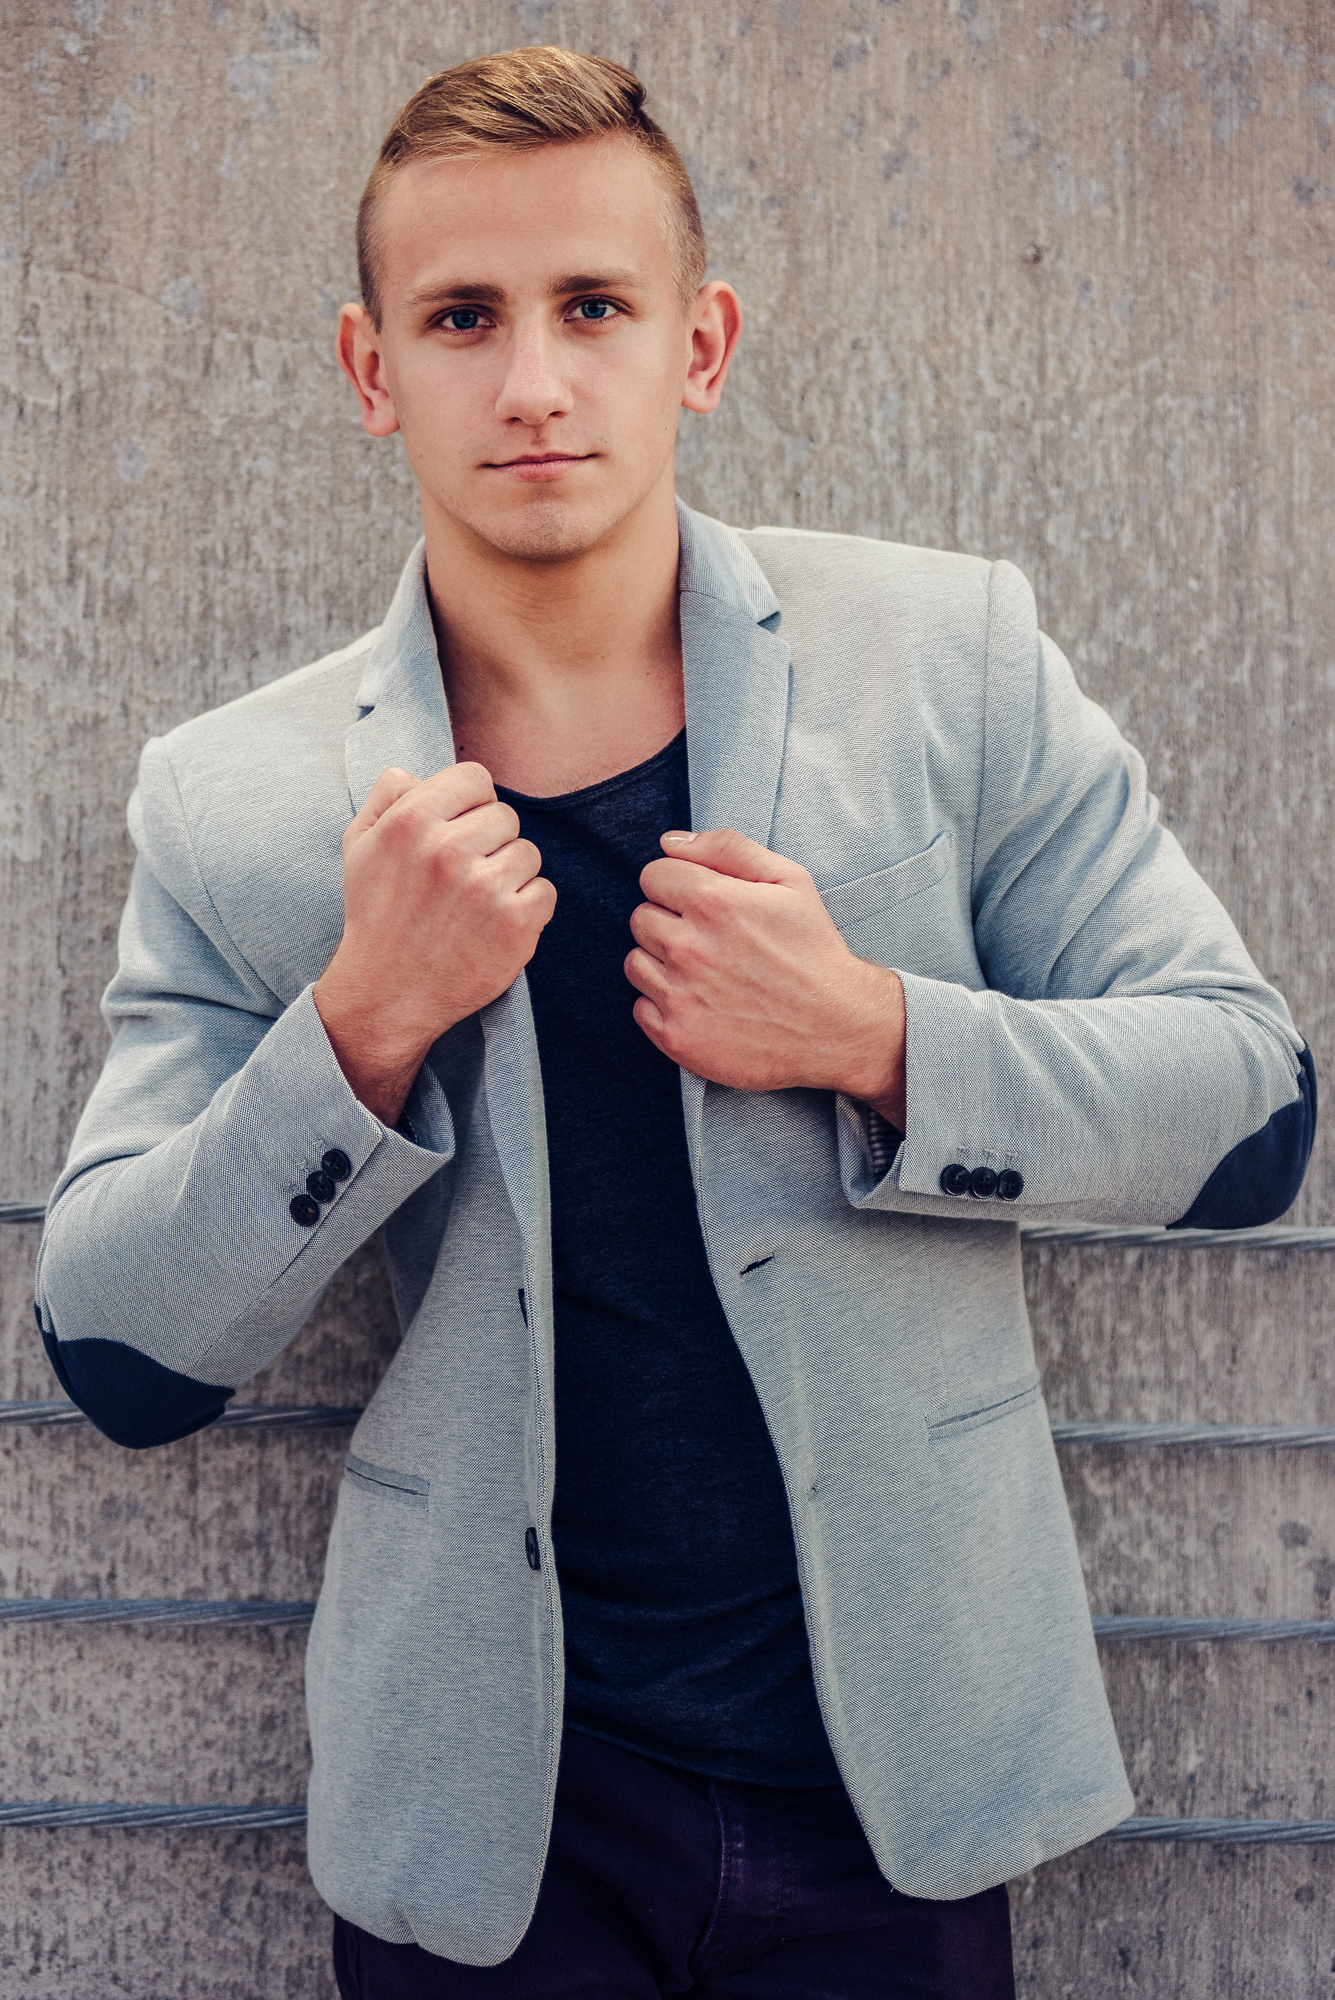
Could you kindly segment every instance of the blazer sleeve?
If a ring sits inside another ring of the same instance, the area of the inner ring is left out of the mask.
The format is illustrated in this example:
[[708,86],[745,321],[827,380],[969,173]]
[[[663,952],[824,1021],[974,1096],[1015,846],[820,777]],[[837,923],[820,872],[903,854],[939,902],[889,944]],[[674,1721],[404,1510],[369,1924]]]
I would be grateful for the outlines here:
[[1280,995],[1260,977],[1229,917],[1159,820],[1142,759],[1104,712],[1083,696],[1062,653],[1038,631],[1032,591],[1012,564],[994,564],[988,606],[983,767],[973,839],[972,920],[985,991],[902,972],[907,1011],[907,1132],[890,1143],[841,1099],[840,1142],[845,1189],[858,1207],[1015,1218],[1233,1228],[1272,1221],[1293,1203],[1308,1164],[1317,1113],[1313,1060]]
[[297,1332],[337,1267],[453,1155],[450,1110],[428,1065],[419,1074],[402,1129],[392,1132],[359,1103],[341,1073],[308,988],[285,1008],[240,956],[217,918],[198,868],[166,749],[156,741],[147,747],[129,817],[138,853],[119,937],[119,966],[102,1003],[113,1044],[50,1202],[38,1262],[35,1310],[48,1354],[65,1391],[107,1436],[132,1447],[164,1442],[200,1429],[220,1415],[235,1387],[268,1363]]

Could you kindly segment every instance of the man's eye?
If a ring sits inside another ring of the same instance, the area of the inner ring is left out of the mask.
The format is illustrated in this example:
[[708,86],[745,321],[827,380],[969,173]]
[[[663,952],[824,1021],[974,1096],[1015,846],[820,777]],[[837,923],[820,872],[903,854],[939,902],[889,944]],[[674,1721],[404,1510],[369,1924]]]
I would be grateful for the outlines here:
[[600,299],[588,299],[580,302],[575,309],[576,316],[586,321],[601,321],[614,315],[617,309],[611,301]]
[[462,332],[475,330],[482,322],[482,315],[477,309],[459,308],[450,310],[445,316],[443,323],[449,330]]

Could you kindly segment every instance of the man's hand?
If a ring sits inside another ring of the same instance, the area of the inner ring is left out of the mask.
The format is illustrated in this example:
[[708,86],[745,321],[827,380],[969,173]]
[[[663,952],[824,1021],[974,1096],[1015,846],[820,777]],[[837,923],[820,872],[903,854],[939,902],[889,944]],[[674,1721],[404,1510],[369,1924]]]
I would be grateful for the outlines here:
[[649,862],[639,880],[647,900],[634,911],[630,924],[637,946],[625,959],[626,976],[643,997],[634,1004],[634,1018],[656,1046],[682,1067],[718,1084],[751,1091],[804,1087],[842,1091],[871,1105],[900,1130],[905,1130],[905,1006],[898,975],[855,956],[846,946],[806,870],[733,831],[664,834],[665,859]]
[[423,1058],[439,1035],[504,992],[529,961],[557,903],[554,885],[538,876],[542,858],[534,844],[519,838],[519,821],[512,808],[498,800],[489,773],[477,763],[462,763],[421,782],[399,768],[384,771],[343,838],[345,917],[344,937],[314,991],[315,1004],[343,1071],[359,1100],[387,1125],[395,1125]]

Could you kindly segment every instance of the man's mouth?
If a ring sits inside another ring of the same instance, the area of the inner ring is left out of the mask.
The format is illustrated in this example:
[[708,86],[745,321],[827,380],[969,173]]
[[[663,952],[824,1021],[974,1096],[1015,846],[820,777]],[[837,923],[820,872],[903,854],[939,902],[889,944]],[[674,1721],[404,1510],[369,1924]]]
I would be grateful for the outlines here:
[[538,481],[557,477],[568,467],[590,461],[596,455],[558,452],[522,454],[508,461],[491,462],[490,469],[503,470],[524,481]]

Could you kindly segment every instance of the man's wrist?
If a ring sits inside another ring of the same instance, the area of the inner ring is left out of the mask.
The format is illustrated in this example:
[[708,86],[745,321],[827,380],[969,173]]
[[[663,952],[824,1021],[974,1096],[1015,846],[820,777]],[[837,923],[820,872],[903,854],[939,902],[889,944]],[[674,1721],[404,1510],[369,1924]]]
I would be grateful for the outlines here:
[[834,1089],[870,1106],[890,1125],[903,1134],[907,1124],[906,1085],[906,1013],[903,986],[895,972],[856,957],[852,962],[859,969],[849,1007]]
[[418,1072],[434,1037],[424,1039],[421,1029],[415,1033],[394,1022],[385,1008],[348,994],[328,973],[312,988],[312,998],[335,1057],[350,1088],[363,1106],[391,1130],[397,1125]]

